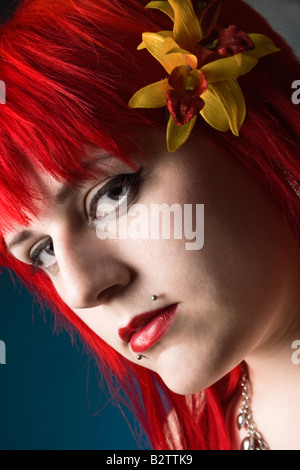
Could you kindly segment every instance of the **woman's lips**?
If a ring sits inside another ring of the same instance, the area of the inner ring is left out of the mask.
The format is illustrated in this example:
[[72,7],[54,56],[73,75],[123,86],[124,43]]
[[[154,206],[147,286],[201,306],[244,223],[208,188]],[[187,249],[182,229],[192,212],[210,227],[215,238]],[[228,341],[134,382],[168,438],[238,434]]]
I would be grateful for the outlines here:
[[171,325],[177,309],[178,304],[174,304],[167,307],[139,315],[132,320],[127,327],[119,329],[118,333],[121,339],[126,342],[129,342],[133,352],[138,353],[144,352],[151,347],[164,336]]

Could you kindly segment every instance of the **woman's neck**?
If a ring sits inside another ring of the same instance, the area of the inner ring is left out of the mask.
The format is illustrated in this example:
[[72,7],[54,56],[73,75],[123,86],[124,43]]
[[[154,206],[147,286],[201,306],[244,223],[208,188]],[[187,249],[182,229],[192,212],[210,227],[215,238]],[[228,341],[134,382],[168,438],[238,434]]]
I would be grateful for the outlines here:
[[297,358],[300,358],[300,347],[297,355],[297,350],[292,347],[298,340],[300,346],[300,329],[296,329],[292,336],[286,336],[284,341],[277,343],[276,347],[267,350],[257,351],[248,357],[246,361],[248,366],[251,384],[252,398],[251,396],[253,416],[258,428],[263,434],[271,449],[294,450],[300,450],[300,364]]
[[[296,328],[291,335],[284,335],[281,341],[274,342],[274,346],[269,345],[257,350],[246,358],[249,380],[251,410],[254,423],[271,450],[300,450],[300,328]],[[238,430],[237,419],[242,402],[242,391],[241,386],[228,405],[226,418],[234,449],[240,449],[242,440],[247,436],[245,428]]]

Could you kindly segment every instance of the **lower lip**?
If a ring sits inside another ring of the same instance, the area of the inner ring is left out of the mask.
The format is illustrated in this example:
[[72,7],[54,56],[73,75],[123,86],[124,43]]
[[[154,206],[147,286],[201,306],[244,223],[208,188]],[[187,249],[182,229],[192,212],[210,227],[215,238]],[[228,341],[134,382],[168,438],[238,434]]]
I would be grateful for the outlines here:
[[142,328],[136,332],[131,336],[130,343],[131,348],[133,352],[137,353],[141,353],[146,351],[160,340],[166,333],[170,327],[172,323],[177,309],[177,305],[172,305],[166,310],[155,317]]

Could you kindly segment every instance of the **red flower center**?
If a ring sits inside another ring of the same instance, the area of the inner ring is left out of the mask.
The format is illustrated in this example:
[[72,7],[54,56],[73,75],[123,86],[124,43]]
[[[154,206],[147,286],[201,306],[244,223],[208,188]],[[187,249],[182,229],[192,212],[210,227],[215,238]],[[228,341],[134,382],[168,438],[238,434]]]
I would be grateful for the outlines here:
[[209,32],[208,36],[207,36],[201,41],[201,45],[203,45],[208,48],[217,52],[221,55],[235,55],[249,50],[253,50],[255,47],[253,42],[250,38],[248,34],[234,25],[230,25],[227,29],[222,29],[218,26],[214,26]]
[[193,118],[198,113],[199,113],[204,106],[204,102],[200,96],[207,90],[207,82],[203,73],[199,70],[191,70],[188,66],[182,65],[174,68],[169,78],[169,84],[174,88],[166,92],[167,107],[175,122],[179,126],[185,124]]

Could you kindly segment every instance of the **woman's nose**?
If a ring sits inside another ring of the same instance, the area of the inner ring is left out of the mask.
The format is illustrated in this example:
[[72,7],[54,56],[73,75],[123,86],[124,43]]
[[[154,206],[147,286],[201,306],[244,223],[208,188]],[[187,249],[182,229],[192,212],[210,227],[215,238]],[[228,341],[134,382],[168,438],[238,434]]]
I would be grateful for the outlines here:
[[65,303],[72,309],[84,309],[98,306],[111,300],[113,297],[122,295],[131,279],[131,273],[129,268],[120,258],[116,249],[117,240],[99,240],[94,232],[87,230],[87,234],[66,235],[54,244],[54,248],[58,270],[56,285],[57,291]]

